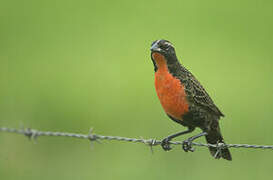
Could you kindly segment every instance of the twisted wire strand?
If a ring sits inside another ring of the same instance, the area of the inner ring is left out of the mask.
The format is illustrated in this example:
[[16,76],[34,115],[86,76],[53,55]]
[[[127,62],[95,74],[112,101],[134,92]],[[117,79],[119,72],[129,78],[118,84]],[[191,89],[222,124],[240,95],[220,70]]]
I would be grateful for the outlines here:
[[[153,146],[160,145],[161,141],[154,139],[150,139],[132,138],[116,136],[108,136],[96,134],[92,133],[92,128],[89,133],[89,134],[67,133],[69,132],[59,132],[43,131],[27,128],[18,129],[16,128],[0,127],[0,132],[3,132],[12,133],[25,135],[31,139],[37,139],[37,137],[42,136],[55,136],[68,137],[80,139],[87,139],[91,141],[106,140],[112,141],[113,140],[117,141],[121,141],[137,143],[143,143],[147,145]],[[208,144],[191,142],[193,146],[206,147],[215,147],[219,149],[220,150],[226,147],[231,148],[243,148],[264,149],[269,149],[273,150],[273,145],[261,145],[239,144],[226,144],[222,143],[214,144]],[[170,144],[177,145],[182,145],[183,143],[184,142],[172,141],[171,140]]]

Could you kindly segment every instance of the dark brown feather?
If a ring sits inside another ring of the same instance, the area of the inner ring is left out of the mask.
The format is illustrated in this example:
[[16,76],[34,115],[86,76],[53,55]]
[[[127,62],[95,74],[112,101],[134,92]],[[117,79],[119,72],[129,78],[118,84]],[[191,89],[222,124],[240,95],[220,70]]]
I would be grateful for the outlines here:
[[212,99],[211,99],[209,95],[200,83],[194,76],[193,74],[184,67],[177,61],[176,63],[170,64],[168,66],[169,69],[172,74],[181,81],[181,83],[185,86],[185,90],[187,94],[189,102],[199,106],[208,110],[219,117],[224,115],[214,103]]

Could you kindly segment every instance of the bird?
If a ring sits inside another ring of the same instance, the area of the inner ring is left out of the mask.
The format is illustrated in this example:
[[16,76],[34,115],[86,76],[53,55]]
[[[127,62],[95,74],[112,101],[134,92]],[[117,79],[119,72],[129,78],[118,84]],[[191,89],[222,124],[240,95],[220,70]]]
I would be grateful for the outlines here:
[[[224,115],[215,104],[209,95],[200,83],[191,72],[184,67],[179,61],[176,55],[175,49],[171,42],[167,40],[161,39],[153,42],[150,49],[151,51],[151,59],[154,65],[155,77],[155,89],[160,102],[165,112],[170,119],[183,126],[187,127],[187,130],[170,135],[165,138],[161,141],[161,145],[164,150],[167,151],[171,150],[170,143],[172,139],[185,134],[193,132],[196,128],[200,128],[202,132],[183,141],[182,147],[185,152],[194,151],[192,147],[192,142],[199,137],[205,136],[206,141],[210,144],[217,144],[221,143],[225,145],[223,137],[221,134],[220,129],[219,121]],[[220,150],[216,147],[209,146],[209,150],[212,156],[216,159],[222,158],[228,160],[232,160],[231,154],[227,146],[223,146]]]

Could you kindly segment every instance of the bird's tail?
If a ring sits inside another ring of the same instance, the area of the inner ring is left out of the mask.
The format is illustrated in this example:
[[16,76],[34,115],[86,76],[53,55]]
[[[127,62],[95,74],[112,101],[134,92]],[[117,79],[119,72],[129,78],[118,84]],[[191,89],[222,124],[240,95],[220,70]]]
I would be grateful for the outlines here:
[[[219,126],[215,129],[211,129],[208,133],[208,135],[206,135],[206,139],[209,144],[211,144],[224,143],[223,138],[221,134]],[[231,154],[228,148],[221,149],[221,151],[219,152],[217,152],[217,148],[213,147],[209,147],[210,152],[212,156],[216,158],[216,159],[223,158],[227,160],[232,160]]]

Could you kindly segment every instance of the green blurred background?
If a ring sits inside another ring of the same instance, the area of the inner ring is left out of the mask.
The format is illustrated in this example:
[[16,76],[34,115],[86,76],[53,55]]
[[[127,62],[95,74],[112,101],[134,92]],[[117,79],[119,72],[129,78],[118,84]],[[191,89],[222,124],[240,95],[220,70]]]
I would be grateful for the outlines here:
[[[273,144],[273,76],[273,1],[247,0],[242,1],[232,0],[228,1],[208,0],[168,1],[164,0],[142,1],[97,1],[89,0],[37,1],[1,0],[0,15],[0,126],[18,127],[23,126],[43,130],[87,133],[90,127],[94,127],[95,133],[106,135],[114,135],[130,137],[160,138],[185,129],[167,118],[158,101],[154,88],[153,66],[151,61],[149,48],[152,41],[163,38],[171,41],[176,47],[177,55],[181,61],[201,82],[226,116],[221,122],[222,131],[227,143]],[[273,152],[269,150],[231,149],[234,161],[214,160],[206,148],[197,148],[194,153],[185,153],[178,145],[170,152],[165,152],[159,147],[154,147],[154,154],[150,153],[150,148],[141,144],[105,141],[101,144],[97,144],[91,149],[88,141],[63,138],[40,137],[37,144],[30,142],[25,137],[12,134],[0,133],[0,179],[26,179],[31,180],[42,179],[94,179],[98,180],[113,179],[211,179],[271,179],[273,175]]]

